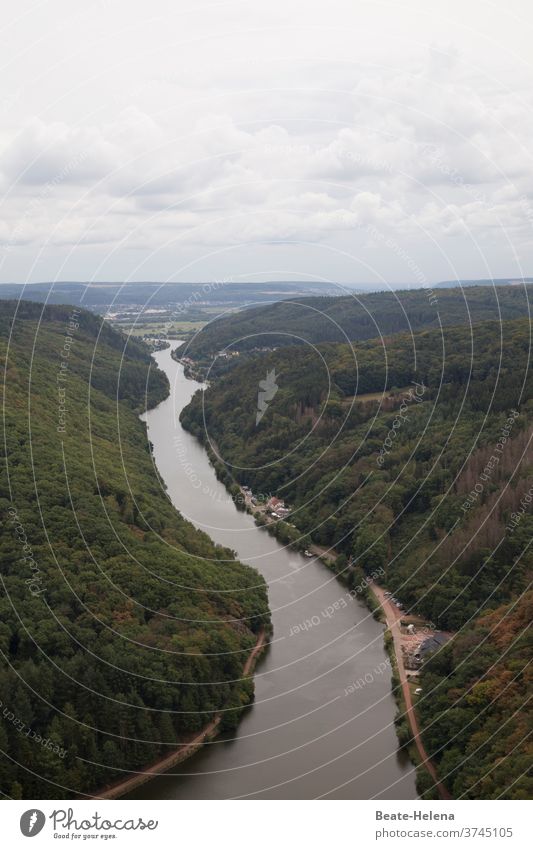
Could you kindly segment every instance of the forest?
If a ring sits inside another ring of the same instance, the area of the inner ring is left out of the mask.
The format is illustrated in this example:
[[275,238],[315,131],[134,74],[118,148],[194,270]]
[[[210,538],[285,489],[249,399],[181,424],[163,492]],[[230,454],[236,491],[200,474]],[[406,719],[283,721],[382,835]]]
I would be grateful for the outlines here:
[[4,754],[0,763],[0,790],[10,798],[69,798],[90,795],[166,753],[221,712],[223,729],[232,727],[253,696],[253,681],[240,675],[261,628],[270,622],[264,579],[187,522],[174,509],[155,470],[145,427],[137,414],[167,397],[168,380],[155,366],[146,347],[118,333],[93,314],[71,307],[2,301],[0,305],[0,345],[5,378],[3,385],[4,442],[0,498],[2,586],[0,625],[0,747]]
[[[516,741],[517,757],[505,762],[507,768],[471,789],[472,797],[492,798],[507,787],[512,770],[511,799],[532,792],[531,780],[519,772],[528,748],[516,731],[533,719],[528,702],[494,747],[490,741],[482,749],[484,760],[474,757],[463,768],[458,766],[457,747],[478,745],[528,686],[528,679],[520,678],[516,688],[504,689],[460,735],[454,750],[445,745],[452,726],[459,730],[462,720],[476,711],[469,691],[495,693],[484,685],[493,675],[494,643],[489,637],[470,662],[459,663],[501,613],[501,640],[517,638],[517,648],[508,657],[522,659],[525,638],[514,626],[533,613],[531,595],[526,595],[532,576],[533,488],[533,380],[530,367],[530,322],[525,318],[405,333],[351,344],[323,344],[314,349],[302,346],[252,353],[196,396],[182,414],[182,423],[201,440],[217,448],[217,466],[253,491],[279,496],[292,509],[288,520],[276,523],[279,538],[304,549],[312,542],[338,553],[335,567],[340,577],[355,586],[364,574],[379,572],[386,587],[403,602],[405,608],[458,636],[426,672],[435,680],[442,676],[437,701],[428,700],[424,714],[430,751],[438,740],[445,750],[438,766],[444,781],[464,793],[481,774],[485,761]],[[277,390],[259,424],[255,421],[259,386],[267,374],[274,374]],[[495,673],[495,681],[518,670],[504,654]],[[436,719],[449,709],[446,722]]]
[[[208,368],[213,367],[213,359],[218,351],[245,352],[262,348],[284,347],[294,345],[357,341],[449,325],[466,325],[490,319],[512,319],[529,315],[531,311],[530,302],[533,286],[478,286],[462,288],[423,289],[388,291],[365,294],[350,294],[339,297],[300,297],[278,301],[272,304],[252,307],[244,311],[233,313],[211,322],[190,341],[185,344],[179,353]],[[216,360],[217,373],[225,363]]]
[[520,595],[513,601],[481,616],[430,660],[423,670],[420,683],[431,695],[431,700],[419,700],[426,744],[437,760],[439,772],[455,799],[531,799],[533,780],[531,776],[531,757],[533,752],[530,740],[532,723],[531,698],[533,683],[531,660],[533,643],[530,631],[533,602],[532,591]]

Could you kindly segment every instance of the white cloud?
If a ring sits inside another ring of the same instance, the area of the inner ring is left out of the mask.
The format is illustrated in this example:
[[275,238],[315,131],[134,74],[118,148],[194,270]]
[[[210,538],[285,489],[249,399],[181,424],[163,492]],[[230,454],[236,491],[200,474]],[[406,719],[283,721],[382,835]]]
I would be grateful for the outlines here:
[[[18,73],[17,99],[3,80],[1,131],[2,240],[12,267],[21,274],[44,243],[68,249],[84,244],[152,250],[174,239],[188,256],[210,251],[212,246],[299,241],[364,253],[370,224],[401,239],[420,239],[420,256],[435,242],[459,264],[472,254],[460,240],[491,241],[490,262],[498,261],[496,238],[510,238],[522,247],[531,243],[531,226],[523,199],[533,195],[531,71],[520,21],[479,19],[460,4],[439,4],[433,21],[416,0],[411,10],[390,5],[386,18],[371,4],[336,0],[327,9],[315,0],[268,4],[213,3],[207,16],[198,6],[179,7],[157,0],[148,16],[144,5],[133,1],[126,21],[114,0],[107,0],[97,19],[91,11],[70,12],[60,24],[37,20],[42,30],[26,68],[17,57],[24,38],[16,23],[6,59]],[[383,252],[383,273],[397,278],[397,258]],[[487,45],[502,40],[501,50],[488,56]],[[444,275],[436,266],[427,270],[429,280]],[[305,268],[306,247],[298,255],[298,268]],[[154,265],[153,276],[166,276],[162,267]],[[256,256],[270,266],[264,248]],[[57,52],[67,41],[71,51]]]

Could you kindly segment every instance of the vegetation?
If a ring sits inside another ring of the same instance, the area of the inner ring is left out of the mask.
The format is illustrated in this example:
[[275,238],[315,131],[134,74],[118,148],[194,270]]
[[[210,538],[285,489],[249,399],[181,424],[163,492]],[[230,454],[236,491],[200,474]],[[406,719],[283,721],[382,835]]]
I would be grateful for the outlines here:
[[[208,436],[231,475],[254,490],[283,498],[293,508],[289,519],[304,546],[311,541],[339,552],[336,569],[354,586],[360,583],[362,573],[377,573],[404,605],[446,630],[460,630],[461,638],[446,650],[451,666],[431,666],[435,678],[455,667],[454,655],[472,646],[487,626],[489,612],[504,604],[511,609],[530,584],[533,560],[529,544],[533,530],[531,477],[533,472],[533,379],[530,368],[530,322],[522,319],[408,333],[351,345],[324,344],[316,351],[307,347],[283,348],[243,360],[182,411],[182,423],[203,440]],[[482,683],[492,655],[483,654],[480,665],[474,660],[450,683],[440,683],[437,715],[427,699],[427,722],[450,708],[450,721],[460,726],[462,714],[454,709],[455,698],[466,691],[475,673]],[[461,792],[480,777],[493,749],[489,746],[482,761],[473,760],[463,771],[448,753],[439,766],[443,781],[453,760]],[[278,389],[258,425],[256,421],[259,382],[273,371]],[[505,790],[510,767],[493,773],[490,781],[478,783],[471,793],[491,797]],[[427,750],[433,751],[436,737],[445,744],[450,726],[437,722],[427,734]],[[501,704],[487,709],[488,728],[511,703],[503,692]],[[516,738],[504,732],[496,750],[505,751]],[[511,794],[528,793],[525,780],[517,777]],[[505,656],[498,674],[507,675],[511,669]],[[526,742],[519,744],[512,758],[524,755]],[[459,745],[471,736],[467,727]]]
[[480,799],[504,798],[509,799],[532,799],[533,791],[531,730],[533,726],[531,653],[533,647],[530,629],[533,613],[533,593],[529,592],[477,620],[474,626],[462,633],[429,661],[422,672],[422,687],[432,696],[420,700],[419,707],[425,727],[423,732],[426,742],[438,761],[439,772],[455,798]]
[[240,680],[244,664],[269,614],[263,579],[254,570],[235,561],[231,552],[215,545],[174,510],[155,472],[145,429],[137,413],[168,395],[167,378],[156,369],[142,343],[128,340],[92,314],[69,307],[3,302],[0,313],[1,357],[5,371],[3,469],[0,497],[2,528],[0,538],[3,588],[0,622],[0,748],[6,753],[0,763],[0,788],[6,796],[25,798],[64,798],[91,792],[122,777],[124,771],[141,768],[206,724],[219,711],[233,722],[252,696],[251,679]]
[[[532,286],[475,286],[462,289],[440,289],[436,292],[428,289],[408,290],[336,297],[301,297],[252,308],[214,321],[183,347],[181,353],[211,368],[214,354],[222,350],[248,352],[258,348],[287,346],[311,343],[359,341],[397,333],[471,323],[493,319],[511,319],[529,315]],[[217,360],[217,368],[228,365]]]

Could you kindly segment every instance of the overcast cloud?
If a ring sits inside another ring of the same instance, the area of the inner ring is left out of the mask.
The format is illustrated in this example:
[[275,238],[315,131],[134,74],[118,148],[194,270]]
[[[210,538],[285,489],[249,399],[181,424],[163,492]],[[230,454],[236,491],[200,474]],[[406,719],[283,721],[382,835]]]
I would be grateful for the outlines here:
[[189,280],[265,277],[422,284],[457,277],[533,276],[533,79],[531,56],[533,13],[528,2],[386,2],[287,0],[228,2],[75,0],[34,3],[4,0],[2,34],[3,71],[0,77],[0,257],[1,282],[54,279]]

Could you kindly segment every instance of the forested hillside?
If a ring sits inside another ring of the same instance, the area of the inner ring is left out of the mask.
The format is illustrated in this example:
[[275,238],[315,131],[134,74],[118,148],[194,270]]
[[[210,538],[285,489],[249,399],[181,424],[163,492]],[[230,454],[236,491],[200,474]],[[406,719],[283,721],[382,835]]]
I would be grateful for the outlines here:
[[350,294],[339,297],[314,297],[285,300],[266,306],[256,307],[221,318],[206,326],[190,341],[184,345],[180,353],[207,367],[211,366],[214,355],[222,350],[245,352],[253,349],[311,343],[358,341],[398,333],[434,328],[444,325],[462,325],[492,319],[511,319],[529,315],[533,286],[481,286],[475,287],[433,290],[425,289],[382,292],[360,295]]
[[0,747],[5,754],[0,765],[0,789],[6,796],[20,798],[64,798],[91,793],[169,752],[169,747],[204,725],[221,709],[228,725],[234,722],[252,694],[251,680],[240,681],[243,665],[268,614],[264,581],[255,571],[235,561],[230,552],[215,545],[174,510],[155,472],[144,426],[137,413],[167,396],[167,378],[155,368],[146,348],[124,338],[92,314],[67,307],[5,302],[0,303],[1,354],[5,377],[3,385],[4,455],[0,501],[2,520],[0,542],[3,586],[0,622]]
[[[466,650],[485,626],[487,613],[503,604],[511,606],[527,590],[533,573],[531,495],[533,488],[533,380],[530,368],[530,322],[525,319],[411,333],[349,345],[322,344],[316,352],[305,347],[281,349],[247,359],[196,397],[182,415],[184,425],[216,449],[228,472],[258,493],[278,495],[293,509],[288,520],[277,522],[280,539],[305,547],[312,541],[340,552],[336,569],[355,586],[363,572],[380,574],[380,579],[409,609],[420,613],[438,627],[465,634],[447,653]],[[490,673],[487,654],[480,666],[466,665],[467,676],[458,670],[453,685],[439,687],[438,711],[452,705],[477,671],[481,682]],[[256,423],[258,391],[267,374],[276,382],[260,422]],[[487,797],[505,788],[510,766],[484,785]],[[510,703],[504,691],[501,703],[486,706],[487,728]],[[523,793],[526,779],[516,777],[513,793]],[[464,792],[472,772],[467,771],[457,779]],[[473,759],[468,769],[481,776],[482,763]],[[449,758],[442,758],[442,776],[450,766]],[[510,669],[504,656],[500,672]],[[504,750],[511,738],[498,742]],[[522,602],[531,611],[531,598]],[[426,710],[433,716],[430,698]]]
[[533,593],[529,592],[481,617],[430,660],[423,671],[421,682],[425,691],[432,696],[419,702],[426,743],[438,762],[440,774],[455,798],[476,799],[508,798],[513,799],[531,799],[533,788],[531,769],[533,750],[531,731],[533,727],[533,676],[531,665],[533,642],[531,627],[533,612]]

